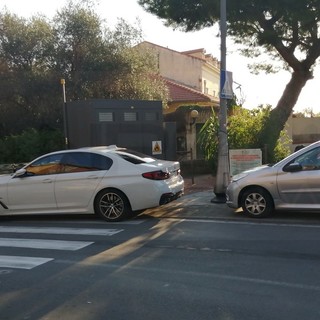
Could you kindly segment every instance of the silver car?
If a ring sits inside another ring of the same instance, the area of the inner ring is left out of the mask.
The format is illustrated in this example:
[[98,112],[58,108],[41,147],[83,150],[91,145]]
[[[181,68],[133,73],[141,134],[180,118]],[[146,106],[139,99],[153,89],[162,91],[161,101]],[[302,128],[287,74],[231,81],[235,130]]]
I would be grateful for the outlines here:
[[320,140],[292,154],[274,165],[266,165],[248,170],[234,176],[229,185],[226,192],[228,206],[234,208],[242,208],[245,214],[254,217],[265,217],[271,214],[275,210],[320,210]]

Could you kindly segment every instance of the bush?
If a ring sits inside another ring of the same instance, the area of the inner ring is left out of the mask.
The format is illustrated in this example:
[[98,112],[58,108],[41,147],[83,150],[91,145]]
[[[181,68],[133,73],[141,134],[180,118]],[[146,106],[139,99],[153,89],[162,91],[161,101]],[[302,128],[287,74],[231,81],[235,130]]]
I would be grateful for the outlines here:
[[[259,134],[265,121],[269,116],[271,110],[271,106],[261,107],[251,110],[245,109],[241,107],[234,107],[231,114],[228,118],[228,144],[230,149],[254,149],[259,148],[258,142]],[[218,159],[218,137],[219,123],[217,115],[213,111],[213,115],[208,119],[200,131],[199,142],[204,152],[206,160],[210,163],[214,173],[216,172]],[[279,161],[290,154],[290,147],[289,146],[291,142],[285,129],[283,130],[280,135],[275,148],[273,151],[275,160]]]
[[46,153],[62,149],[64,145],[63,142],[64,140],[62,132],[59,130],[52,130],[48,129],[38,130],[31,128],[24,131],[19,135],[13,135],[5,137],[2,139],[0,139],[0,163],[7,163],[28,162],[36,157]]

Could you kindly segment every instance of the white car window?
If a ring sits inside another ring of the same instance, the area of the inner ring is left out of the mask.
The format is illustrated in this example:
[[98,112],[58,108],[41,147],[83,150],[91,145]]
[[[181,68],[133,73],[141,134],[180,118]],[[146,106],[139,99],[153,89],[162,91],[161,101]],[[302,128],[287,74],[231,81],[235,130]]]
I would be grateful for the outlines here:
[[65,153],[61,161],[61,173],[82,172],[89,171],[108,170],[111,166],[113,162],[109,157],[93,153],[85,152],[71,152]]
[[116,151],[115,153],[125,160],[129,162],[134,164],[149,163],[156,161],[156,159],[142,153],[126,149],[124,150],[126,151]]
[[33,162],[29,165],[26,168],[27,173],[33,175],[40,175],[55,174],[59,173],[60,169],[60,161],[63,155],[64,154],[55,154],[53,155],[49,155],[41,158]]

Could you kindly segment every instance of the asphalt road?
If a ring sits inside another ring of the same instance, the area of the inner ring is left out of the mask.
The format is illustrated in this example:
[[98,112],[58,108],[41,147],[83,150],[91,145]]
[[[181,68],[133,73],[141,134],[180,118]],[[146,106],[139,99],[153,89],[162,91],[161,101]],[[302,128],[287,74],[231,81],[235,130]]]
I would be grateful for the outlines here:
[[[121,223],[109,224],[93,217],[53,217],[9,218],[0,220],[0,319],[65,319],[69,320],[108,319],[217,319],[221,320],[276,319],[320,319],[320,283],[320,224],[302,222],[256,221],[245,219],[198,218],[194,216],[181,218],[160,216],[160,209],[147,212],[135,219]],[[188,208],[197,213],[196,204]]]

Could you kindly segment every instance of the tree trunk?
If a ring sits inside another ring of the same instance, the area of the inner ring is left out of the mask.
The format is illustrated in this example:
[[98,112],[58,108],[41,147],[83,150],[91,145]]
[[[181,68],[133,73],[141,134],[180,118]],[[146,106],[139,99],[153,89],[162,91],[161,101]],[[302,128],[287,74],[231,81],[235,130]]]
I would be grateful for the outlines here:
[[274,161],[274,149],[281,132],[283,130],[286,123],[291,114],[301,92],[306,83],[311,77],[310,71],[306,73],[298,72],[293,72],[291,78],[284,91],[276,107],[270,113],[269,117],[266,121],[260,133],[259,138],[259,146],[263,151],[266,145],[267,149],[267,157],[265,157],[269,163]]

